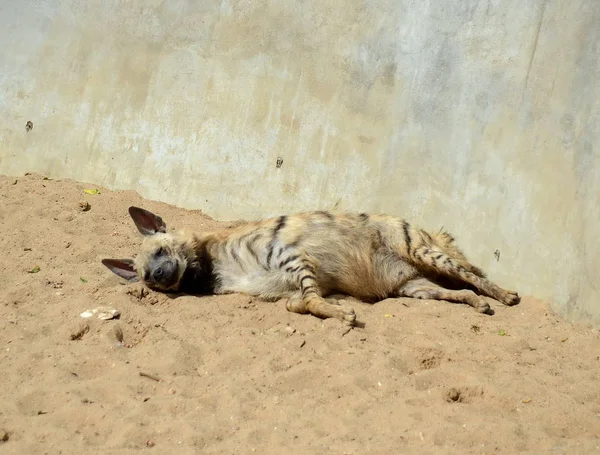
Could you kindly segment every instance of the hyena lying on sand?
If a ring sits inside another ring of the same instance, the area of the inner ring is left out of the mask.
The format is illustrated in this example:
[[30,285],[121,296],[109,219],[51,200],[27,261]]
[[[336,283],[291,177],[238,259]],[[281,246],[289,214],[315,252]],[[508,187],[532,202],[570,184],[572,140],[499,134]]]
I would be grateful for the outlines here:
[[491,313],[490,306],[481,295],[490,297],[508,305],[516,305],[520,300],[518,294],[501,288],[487,279],[481,270],[468,262],[463,253],[455,246],[453,237],[445,232],[431,234],[410,225],[404,220],[384,215],[352,214],[333,214],[321,211],[279,217],[258,222],[249,222],[230,228],[204,233],[195,232],[175,234],[166,232],[166,225],[160,217],[144,209],[130,206],[129,212],[137,228],[145,237],[140,252],[135,259],[105,259],[101,262],[115,273],[130,282],[141,281],[151,289],[164,292],[173,291],[191,294],[213,294],[244,293],[271,301],[288,297],[287,309],[292,312],[312,315],[322,318],[336,318],[352,326],[356,317],[354,310],[346,305],[324,297],[335,294],[347,295],[365,302],[372,302],[391,297],[407,297],[465,303],[482,313]]

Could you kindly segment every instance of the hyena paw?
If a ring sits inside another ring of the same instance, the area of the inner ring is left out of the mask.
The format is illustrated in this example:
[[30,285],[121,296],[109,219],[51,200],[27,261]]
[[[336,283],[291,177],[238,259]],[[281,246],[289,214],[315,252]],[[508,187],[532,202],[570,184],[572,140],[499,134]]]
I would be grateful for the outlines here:
[[338,303],[340,310],[338,317],[345,325],[353,326],[355,322],[356,318],[356,314],[353,308],[349,306],[344,304]]
[[352,308],[344,308],[340,314],[340,315],[336,317],[346,325],[353,326],[355,321],[356,321],[356,314]]
[[501,302],[506,305],[509,306],[517,305],[520,301],[521,299],[517,292],[510,291],[506,291],[505,295],[502,297]]
[[341,319],[344,324],[349,326],[353,326],[355,324],[356,316],[356,315],[353,309],[349,309],[348,311],[343,314],[343,319]]
[[343,322],[344,324],[352,326],[356,319],[356,315],[353,307],[346,303],[347,301],[342,299],[330,298],[325,298],[325,302],[331,306],[328,317],[335,318]]
[[493,314],[493,311],[490,306],[489,303],[482,299],[479,299],[478,305],[474,308],[478,313],[487,314]]

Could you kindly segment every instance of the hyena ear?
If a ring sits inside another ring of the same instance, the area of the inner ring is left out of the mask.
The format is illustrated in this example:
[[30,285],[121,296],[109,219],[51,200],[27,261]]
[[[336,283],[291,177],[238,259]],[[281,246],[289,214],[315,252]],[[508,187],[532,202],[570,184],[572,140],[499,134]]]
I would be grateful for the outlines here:
[[127,281],[131,283],[139,281],[139,279],[134,263],[133,259],[103,259],[101,262],[114,273],[123,278]]
[[144,209],[133,206],[129,207],[129,213],[140,233],[145,236],[149,236],[158,233],[166,233],[166,225],[162,219],[162,218]]

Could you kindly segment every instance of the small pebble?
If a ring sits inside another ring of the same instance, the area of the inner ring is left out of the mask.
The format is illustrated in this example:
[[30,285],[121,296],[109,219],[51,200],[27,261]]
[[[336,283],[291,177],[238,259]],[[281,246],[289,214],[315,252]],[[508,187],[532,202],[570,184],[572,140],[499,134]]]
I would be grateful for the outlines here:
[[154,441],[150,440],[149,439],[146,443],[146,446],[149,447],[154,447],[155,445]]
[[450,388],[446,393],[446,397],[447,401],[455,402],[459,400],[460,398],[460,393],[457,389],[453,388]]
[[118,318],[120,315],[120,311],[116,309],[102,306],[89,310],[87,310],[79,315],[83,318],[89,318],[96,315],[98,319],[104,320],[108,320]]
[[285,332],[289,335],[287,336],[291,335],[296,332],[296,329],[293,328],[289,326],[288,325],[285,329]]
[[84,212],[86,212],[90,210],[91,209],[91,205],[86,201],[82,201],[77,205],[79,205],[79,209]]
[[9,433],[5,430],[4,429],[0,429],[0,442],[4,442],[8,441],[10,437]]

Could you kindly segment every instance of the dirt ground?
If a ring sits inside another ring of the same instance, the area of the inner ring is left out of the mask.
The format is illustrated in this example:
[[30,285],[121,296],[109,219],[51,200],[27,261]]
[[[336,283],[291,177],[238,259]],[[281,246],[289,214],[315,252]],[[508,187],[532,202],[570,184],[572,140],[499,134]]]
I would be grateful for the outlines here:
[[[104,257],[130,257],[142,240],[126,212],[129,205],[143,206],[161,215],[171,229],[192,225],[204,230],[221,225],[198,211],[188,211],[143,199],[133,192],[112,192],[99,187],[100,194],[84,193],[95,186],[28,175],[17,178],[0,176],[0,239],[3,282],[0,304],[0,339],[2,372],[0,394],[0,454],[124,454],[138,451],[185,454],[307,453],[339,454],[384,453],[425,454],[550,453],[555,454],[600,453],[600,338],[597,330],[560,320],[544,303],[527,296],[518,307],[506,308],[497,303],[495,316],[480,315],[465,305],[394,298],[372,305],[355,303],[358,319],[366,325],[347,332],[338,321],[288,313],[283,302],[267,303],[241,295],[172,298],[155,293],[144,294],[137,285],[125,285],[99,262]],[[118,320],[82,319],[81,312],[106,305],[122,312]]]

